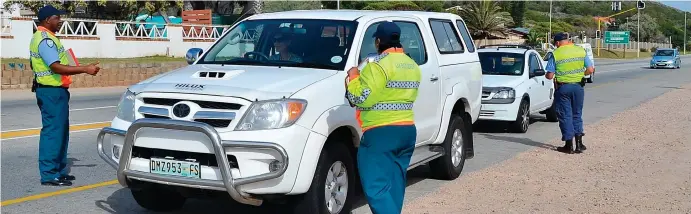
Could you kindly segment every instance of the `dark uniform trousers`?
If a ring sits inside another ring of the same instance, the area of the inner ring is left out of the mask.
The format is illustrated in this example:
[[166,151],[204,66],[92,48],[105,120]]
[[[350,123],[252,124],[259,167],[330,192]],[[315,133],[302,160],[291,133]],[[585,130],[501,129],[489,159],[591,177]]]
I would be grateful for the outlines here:
[[70,94],[67,88],[57,87],[39,87],[35,89],[36,91],[37,103],[41,113],[42,119],[42,128],[40,133],[39,152],[39,168],[42,182],[53,180],[62,176],[68,175],[67,161],[67,154],[69,138],[69,104]]

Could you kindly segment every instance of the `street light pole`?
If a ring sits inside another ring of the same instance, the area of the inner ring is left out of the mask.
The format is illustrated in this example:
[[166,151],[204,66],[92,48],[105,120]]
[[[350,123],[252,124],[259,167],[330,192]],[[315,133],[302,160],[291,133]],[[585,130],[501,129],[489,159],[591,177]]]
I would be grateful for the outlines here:
[[684,11],[685,18],[684,31],[684,42],[683,46],[684,54],[686,54],[686,48],[687,44],[686,40],[687,38],[686,34],[687,28],[687,16],[686,18],[687,13],[688,12]]
[[551,36],[552,34],[552,0],[550,0],[550,7],[549,24],[549,36],[550,38],[547,38],[547,42],[550,43]]
[[640,58],[640,20],[641,18],[640,13],[640,9],[638,9],[637,12],[638,12],[637,17],[637,23],[638,21],[637,28],[637,58]]

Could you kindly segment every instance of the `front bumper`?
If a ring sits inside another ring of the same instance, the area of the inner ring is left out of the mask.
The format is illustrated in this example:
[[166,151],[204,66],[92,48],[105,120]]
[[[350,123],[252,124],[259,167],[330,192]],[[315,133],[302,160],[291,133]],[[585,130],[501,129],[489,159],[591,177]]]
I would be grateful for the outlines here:
[[676,66],[676,65],[673,61],[672,63],[666,62],[657,62],[653,63],[650,63],[650,67],[653,68],[675,68]]
[[490,121],[515,121],[517,117],[518,111],[518,105],[520,102],[520,100],[517,100],[512,103],[508,104],[481,104],[481,108],[479,118],[479,120]]
[[[116,170],[117,178],[121,186],[128,187],[128,179],[132,179],[149,182],[194,188],[225,191],[235,200],[241,203],[258,206],[262,204],[262,200],[251,196],[238,188],[242,185],[263,181],[280,177],[285,174],[289,164],[288,155],[284,148],[277,144],[266,142],[251,142],[227,141],[221,140],[219,133],[210,125],[203,123],[191,121],[187,121],[163,119],[149,119],[147,118],[134,121],[127,131],[107,127],[101,130],[97,139],[97,147],[99,156]],[[194,132],[200,133],[208,137],[213,147],[213,152],[217,162],[222,179],[218,180],[196,179],[152,174],[131,169],[130,165],[132,158],[132,148],[134,144],[135,135],[141,128],[153,128]],[[261,149],[270,150],[278,154],[280,163],[278,170],[262,174],[240,178],[234,178],[225,148],[234,149]],[[104,139],[105,135],[109,135],[124,136],[124,142],[120,154],[118,163],[104,152]]]

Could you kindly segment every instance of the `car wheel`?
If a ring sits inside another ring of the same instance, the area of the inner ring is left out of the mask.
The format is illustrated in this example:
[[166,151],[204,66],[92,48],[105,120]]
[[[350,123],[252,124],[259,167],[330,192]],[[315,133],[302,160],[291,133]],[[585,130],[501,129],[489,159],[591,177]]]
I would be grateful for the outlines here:
[[530,124],[529,123],[529,104],[527,100],[523,100],[519,106],[519,112],[518,110],[516,121],[512,122],[510,126],[510,128],[513,132],[520,133],[526,133]]
[[150,184],[152,185],[141,188],[136,188],[130,189],[131,193],[137,204],[144,208],[148,210],[159,212],[166,212],[178,210],[182,208],[186,200],[186,198],[176,191],[170,188],[166,187],[156,184]]
[[355,200],[355,185],[358,181],[355,173],[356,171],[354,161],[348,149],[343,142],[327,142],[320,155],[318,163],[311,185],[307,193],[296,197],[297,200],[294,204],[294,213],[310,213],[327,214],[350,213],[352,208],[353,201]]
[[447,131],[446,136],[442,145],[444,149],[444,155],[434,160],[429,163],[432,176],[438,179],[447,180],[453,180],[459,177],[462,171],[466,159],[466,155],[465,151],[466,147],[466,142],[470,142],[472,135],[470,127],[467,127],[466,124],[461,116],[453,114],[449,123],[449,127]]

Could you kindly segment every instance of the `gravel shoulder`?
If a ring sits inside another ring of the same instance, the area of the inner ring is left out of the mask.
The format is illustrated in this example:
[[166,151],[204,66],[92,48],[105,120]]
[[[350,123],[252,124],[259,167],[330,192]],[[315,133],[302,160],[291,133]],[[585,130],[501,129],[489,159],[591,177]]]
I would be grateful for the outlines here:
[[[405,204],[404,213],[674,213],[691,213],[691,110],[691,84],[669,92],[639,106],[614,115],[609,118],[585,127],[584,143],[588,149],[582,154],[569,155],[557,152],[550,148],[541,148],[521,153],[514,158],[483,170],[470,173],[444,185],[435,192]],[[556,147],[564,144],[558,138],[546,143]]]

